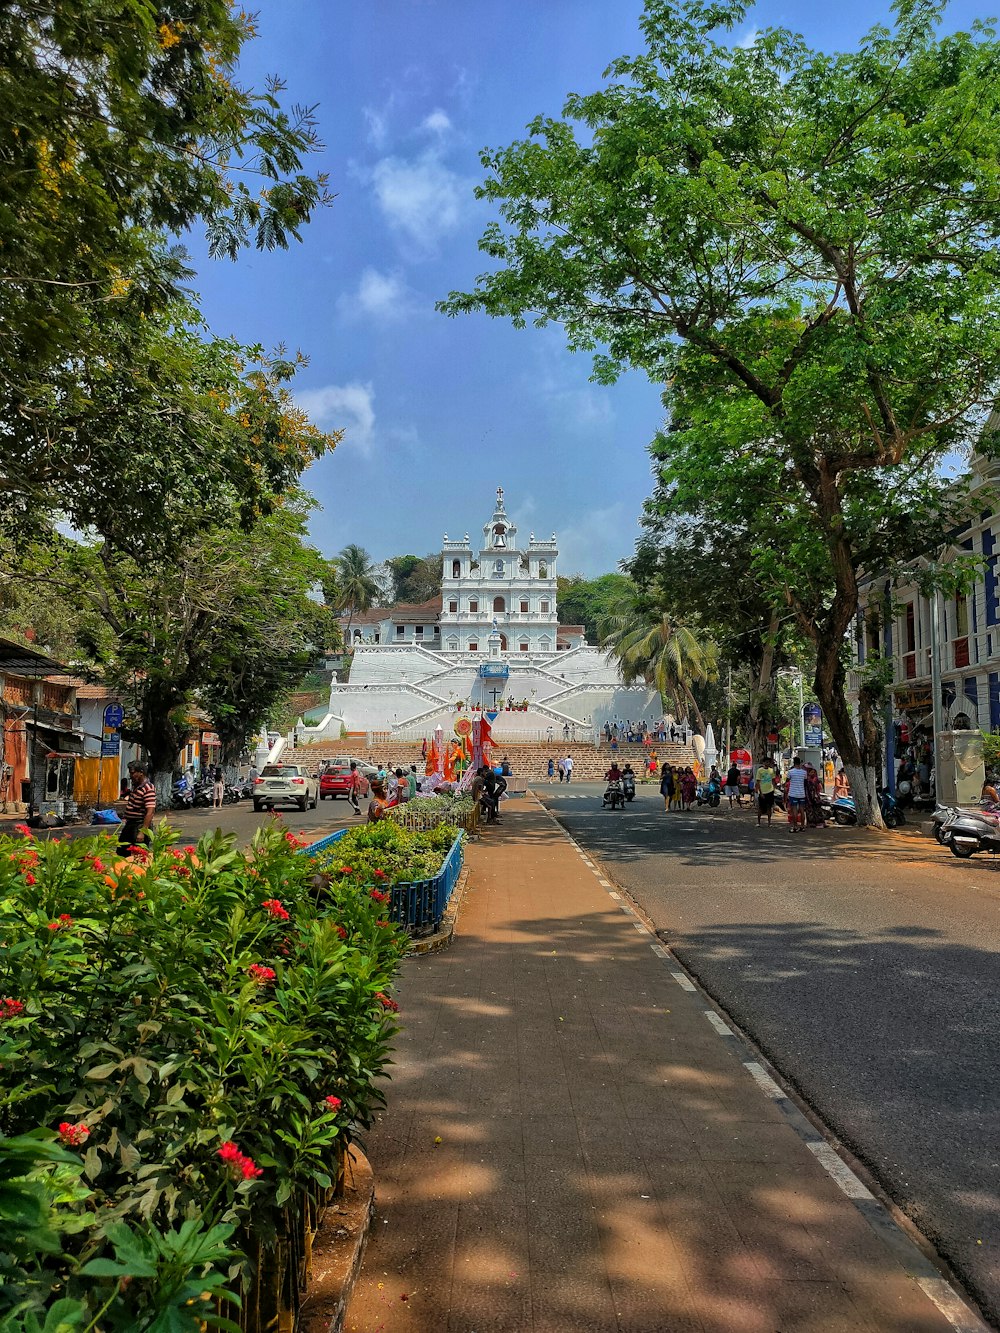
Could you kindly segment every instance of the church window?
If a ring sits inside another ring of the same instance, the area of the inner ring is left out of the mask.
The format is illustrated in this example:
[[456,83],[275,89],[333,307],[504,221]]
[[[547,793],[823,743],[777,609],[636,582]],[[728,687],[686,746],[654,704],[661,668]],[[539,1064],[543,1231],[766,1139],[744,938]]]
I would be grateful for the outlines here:
[[506,603],[504,597],[500,596],[496,596],[493,600],[493,612],[506,612]]
[[529,608],[529,604],[527,599],[520,599],[520,613],[528,613]]
[[470,642],[469,647],[469,651],[472,652],[478,651],[478,646],[477,642]]
[[405,633],[405,628],[402,624],[397,624],[395,628],[396,635],[397,639],[404,637]]
[[450,600],[448,606],[449,613],[457,613],[458,609],[458,604],[457,600]]
[[528,640],[520,640],[519,646],[519,650],[523,652],[527,652],[529,648]]
[[543,600],[540,604],[540,612],[547,614],[549,611],[549,603],[547,600]]
[[456,579],[461,577],[461,564],[460,560],[456,559],[452,561],[452,578]]
[[449,651],[457,651],[459,646],[458,638],[453,636],[447,640],[447,647]]
[[415,628],[415,636],[421,638],[423,637],[424,629],[423,625],[416,625]]
[[547,566],[543,561],[539,565],[538,576],[543,579],[548,577],[547,570]]
[[478,613],[478,600],[470,600],[469,605],[469,609],[470,613]]

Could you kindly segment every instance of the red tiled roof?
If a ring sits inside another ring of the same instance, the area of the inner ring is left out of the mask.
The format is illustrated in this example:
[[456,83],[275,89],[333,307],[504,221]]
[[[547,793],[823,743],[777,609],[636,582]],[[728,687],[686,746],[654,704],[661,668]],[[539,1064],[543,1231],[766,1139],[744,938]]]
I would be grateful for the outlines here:
[[47,683],[76,689],[77,700],[92,700],[110,698],[114,697],[108,686],[98,683],[90,683],[76,676],[64,674],[47,675],[44,679]]

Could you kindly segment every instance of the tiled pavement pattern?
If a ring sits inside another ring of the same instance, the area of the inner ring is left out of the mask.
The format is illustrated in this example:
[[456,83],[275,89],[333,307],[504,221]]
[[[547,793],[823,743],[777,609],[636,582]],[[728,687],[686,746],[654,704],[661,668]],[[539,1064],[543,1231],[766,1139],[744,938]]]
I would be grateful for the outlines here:
[[503,825],[469,850],[470,880],[452,949],[406,962],[399,990],[403,1024],[386,1113],[366,1143],[376,1176],[377,1211],[362,1273],[343,1324],[348,1333],[583,1333],[590,1330],[671,1333],[939,1333],[966,1326],[947,1321],[893,1252],[822,1166],[780,1108],[744,1066],[745,1052],[707,1021],[705,996],[677,984],[677,966],[613,897],[554,822],[532,799],[507,803]]

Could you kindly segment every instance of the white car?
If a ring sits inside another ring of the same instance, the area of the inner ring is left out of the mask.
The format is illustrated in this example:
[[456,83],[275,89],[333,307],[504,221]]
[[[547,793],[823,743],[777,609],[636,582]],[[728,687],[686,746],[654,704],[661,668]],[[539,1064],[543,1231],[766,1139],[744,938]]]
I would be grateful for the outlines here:
[[266,764],[255,781],[252,798],[255,811],[272,808],[280,804],[293,804],[303,811],[318,806],[319,792],[318,779],[300,764]]

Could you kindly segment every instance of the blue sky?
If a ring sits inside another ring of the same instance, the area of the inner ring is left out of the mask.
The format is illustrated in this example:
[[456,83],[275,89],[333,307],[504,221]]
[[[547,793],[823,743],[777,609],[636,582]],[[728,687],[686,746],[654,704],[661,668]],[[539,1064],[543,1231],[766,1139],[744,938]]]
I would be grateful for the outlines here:
[[[356,541],[377,557],[438,550],[443,533],[478,535],[500,484],[523,535],[560,536],[562,573],[600,574],[631,553],[643,500],[652,487],[646,447],[663,419],[658,387],[630,374],[612,388],[590,384],[590,359],[566,353],[559,329],[515,331],[508,323],[479,316],[446,319],[433,306],[452,289],[467,289],[487,263],[475,247],[490,213],[472,194],[482,175],[477,153],[520,137],[536,113],[559,114],[566,93],[593,91],[612,57],[641,50],[637,0],[256,0],[260,35],[245,51],[240,77],[258,88],[272,72],[288,81],[287,101],[316,104],[325,151],[314,159],[337,195],[288,253],[246,254],[235,263],[208,260],[197,242],[192,247],[205,314],[216,333],[301,350],[310,358],[296,395],[321,426],[346,430],[340,447],[306,476],[321,505],[312,525],[314,541],[328,555]],[[788,25],[827,49],[845,49],[889,9],[847,0],[838,6],[763,4],[753,11],[741,38],[764,26]],[[949,9],[948,27],[965,26],[979,10],[964,0]]]

